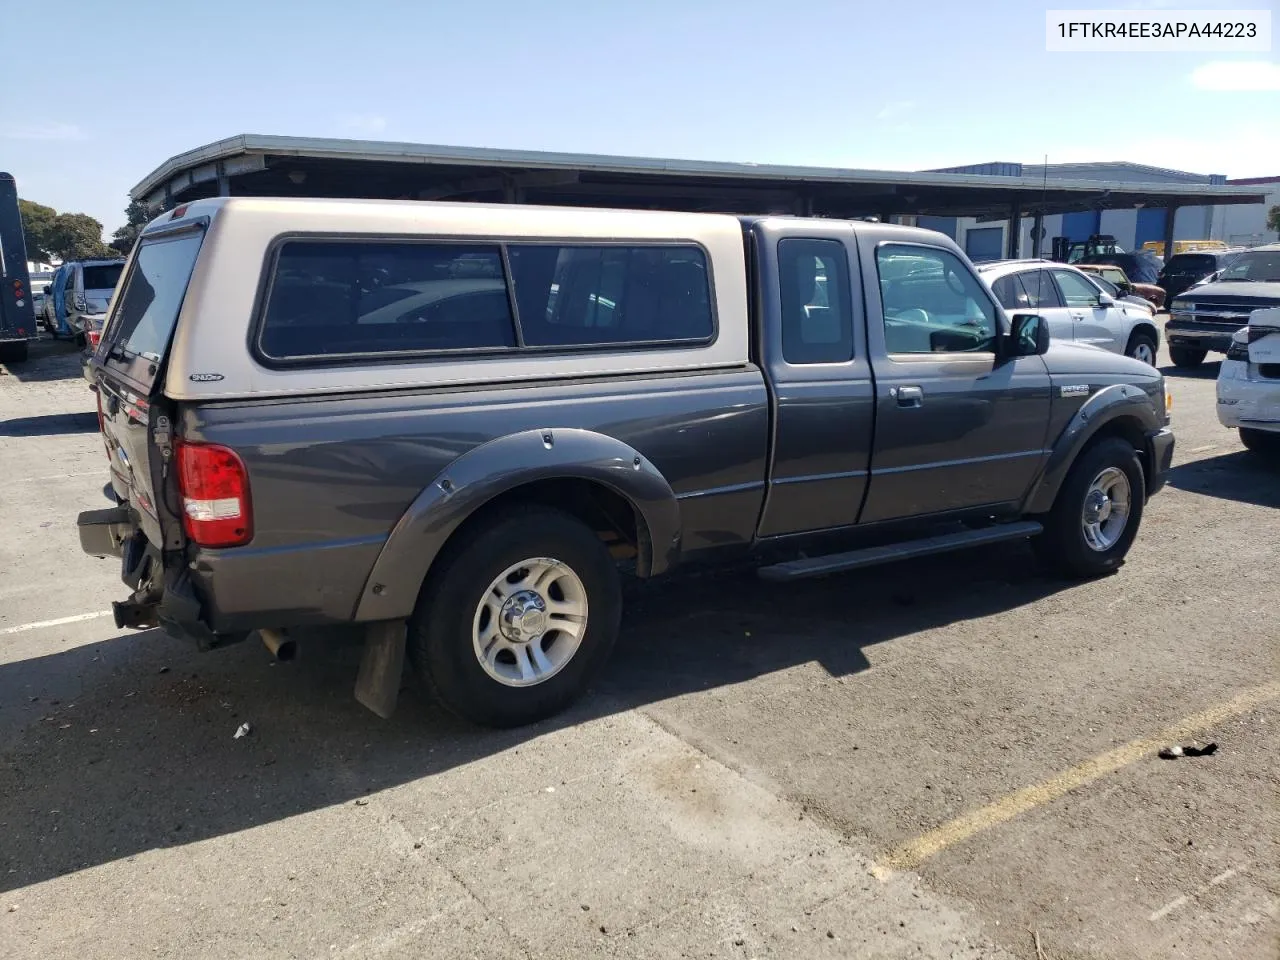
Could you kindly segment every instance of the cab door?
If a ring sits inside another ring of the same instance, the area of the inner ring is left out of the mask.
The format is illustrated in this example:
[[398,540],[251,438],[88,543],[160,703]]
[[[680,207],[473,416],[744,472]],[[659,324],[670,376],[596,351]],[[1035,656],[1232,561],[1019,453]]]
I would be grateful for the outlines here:
[[868,337],[875,378],[876,420],[869,487],[860,522],[867,523],[987,507],[1006,507],[1022,499],[1043,462],[1050,403],[1050,379],[1042,357],[1002,357],[1000,340],[1007,323],[991,295],[955,247],[902,240],[902,234],[873,230],[859,236],[863,275],[868,278]]
[[766,499],[759,525],[759,536],[769,537],[856,524],[866,488],[871,449],[875,398],[865,334],[863,299],[858,281],[857,245],[852,226],[846,222],[777,220],[761,220],[752,226],[751,237],[757,289],[757,350],[770,381],[773,433]]

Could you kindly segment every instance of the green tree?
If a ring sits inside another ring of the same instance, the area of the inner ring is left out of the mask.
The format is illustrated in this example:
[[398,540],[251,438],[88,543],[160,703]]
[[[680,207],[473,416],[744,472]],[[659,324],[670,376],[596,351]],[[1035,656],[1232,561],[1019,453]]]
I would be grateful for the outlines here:
[[1267,223],[1267,230],[1280,232],[1280,205],[1276,205],[1271,207],[1268,214]]
[[115,252],[102,241],[103,226],[100,222],[86,214],[78,213],[62,213],[55,218],[50,235],[52,252],[63,260],[72,260],[114,256]]
[[27,255],[33,261],[47,262],[53,258],[52,243],[53,225],[58,213],[53,208],[19,198],[19,208]]
[[126,209],[126,223],[114,232],[110,245],[115,251],[127,256],[132,249],[142,229],[160,213],[160,209],[143,203],[137,200],[131,200]]
[[59,213],[53,208],[20,198],[19,205],[27,254],[30,260],[43,261],[94,258],[116,256],[115,252],[102,241],[102,224],[85,213]]

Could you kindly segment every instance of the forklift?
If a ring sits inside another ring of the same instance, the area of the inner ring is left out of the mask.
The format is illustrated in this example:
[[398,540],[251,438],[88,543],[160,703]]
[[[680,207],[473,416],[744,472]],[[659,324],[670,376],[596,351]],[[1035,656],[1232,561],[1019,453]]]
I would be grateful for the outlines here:
[[1116,254],[1125,252],[1116,243],[1115,236],[1096,234],[1083,241],[1073,241],[1069,238],[1060,236],[1052,238],[1052,259],[1057,262],[1070,263],[1079,262],[1088,256]]

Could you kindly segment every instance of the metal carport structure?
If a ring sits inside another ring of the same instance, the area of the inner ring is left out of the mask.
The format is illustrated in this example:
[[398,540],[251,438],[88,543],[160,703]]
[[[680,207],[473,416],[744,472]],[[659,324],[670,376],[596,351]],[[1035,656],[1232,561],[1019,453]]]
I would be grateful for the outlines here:
[[[1060,180],[970,173],[911,172],[648,158],[244,134],[196,148],[167,160],[129,191],[132,199],[164,207],[208,196],[279,196],[397,198],[417,200],[454,200],[740,213],[779,213],[841,218],[915,215],[1009,220],[1094,209],[1161,207],[1168,209],[1166,249],[1172,249],[1173,213],[1178,207],[1262,202],[1262,194],[1223,185]],[[1019,231],[1012,230],[1008,255],[1018,256]]]

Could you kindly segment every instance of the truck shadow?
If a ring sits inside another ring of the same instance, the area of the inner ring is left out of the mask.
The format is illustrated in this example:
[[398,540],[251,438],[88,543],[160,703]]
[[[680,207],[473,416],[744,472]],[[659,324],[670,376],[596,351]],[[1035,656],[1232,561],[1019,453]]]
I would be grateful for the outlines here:
[[99,429],[96,412],[72,413],[48,414],[0,421],[0,437],[26,437],[49,436],[88,433],[96,433]]
[[1268,458],[1260,454],[1242,450],[1179,465],[1169,470],[1168,483],[1174,488],[1213,497],[1257,505],[1280,508],[1280,485],[1276,482],[1280,473],[1280,457]]
[[[742,570],[684,577],[629,589],[626,624],[613,659],[594,689],[577,707],[551,721],[514,731],[483,731],[452,718],[423,697],[409,678],[395,717],[381,721],[351,700],[351,689],[360,652],[354,636],[317,637],[295,663],[275,664],[255,641],[206,655],[150,630],[0,667],[0,890],[16,889],[101,864],[244,830],[435,775],[502,752],[561,729],[672,698],[724,687],[815,661],[835,677],[870,670],[865,648],[889,641],[914,645],[926,661],[936,640],[923,632],[1035,602],[1069,586],[1037,575],[1025,547],[992,547],[816,581],[769,585]],[[252,734],[237,740],[233,734],[246,721]]]
[[1216,380],[1219,376],[1221,361],[1211,361],[1207,360],[1198,367],[1193,369],[1183,369],[1170,364],[1160,367],[1159,371],[1167,378],[1179,379]]

